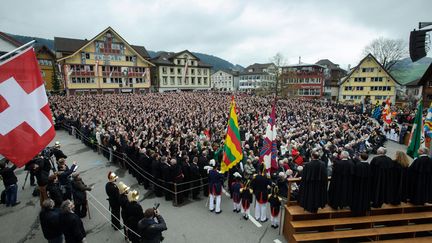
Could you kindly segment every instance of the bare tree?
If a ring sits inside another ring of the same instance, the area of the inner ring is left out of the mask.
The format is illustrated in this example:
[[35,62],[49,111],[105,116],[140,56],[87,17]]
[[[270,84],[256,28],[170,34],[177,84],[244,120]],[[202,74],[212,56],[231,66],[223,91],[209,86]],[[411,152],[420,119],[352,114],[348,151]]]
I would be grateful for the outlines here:
[[379,37],[366,46],[363,51],[365,55],[370,53],[377,58],[377,59],[389,72],[393,68],[395,64],[403,58],[407,56],[408,52],[406,43],[401,39],[390,39]]
[[281,75],[282,67],[286,65],[287,63],[287,62],[284,56],[279,52],[274,55],[274,56],[270,58],[270,62],[272,63],[276,66],[276,70],[274,71],[275,77],[275,82],[276,80],[275,87],[274,86],[276,96],[278,96],[278,95],[282,89],[283,85],[283,81]]

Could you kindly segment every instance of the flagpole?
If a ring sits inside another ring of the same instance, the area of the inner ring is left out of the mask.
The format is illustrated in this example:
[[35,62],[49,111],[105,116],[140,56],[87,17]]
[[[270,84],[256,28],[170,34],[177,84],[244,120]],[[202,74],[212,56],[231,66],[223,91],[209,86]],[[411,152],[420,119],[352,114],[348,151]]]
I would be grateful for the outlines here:
[[9,52],[1,56],[0,55],[0,60],[5,58],[6,57],[7,57],[17,52],[22,49],[26,48],[31,45],[35,43],[36,41],[37,40],[33,40],[29,42]]

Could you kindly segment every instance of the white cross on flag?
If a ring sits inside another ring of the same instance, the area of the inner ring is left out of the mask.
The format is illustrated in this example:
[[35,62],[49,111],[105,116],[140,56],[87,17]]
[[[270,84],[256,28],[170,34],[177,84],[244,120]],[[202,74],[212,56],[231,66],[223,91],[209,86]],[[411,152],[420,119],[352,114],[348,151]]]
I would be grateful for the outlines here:
[[52,120],[52,117],[45,90],[44,84],[33,48],[32,47],[5,61],[0,63],[0,153],[19,167],[23,166],[48,145],[55,136],[55,132]]

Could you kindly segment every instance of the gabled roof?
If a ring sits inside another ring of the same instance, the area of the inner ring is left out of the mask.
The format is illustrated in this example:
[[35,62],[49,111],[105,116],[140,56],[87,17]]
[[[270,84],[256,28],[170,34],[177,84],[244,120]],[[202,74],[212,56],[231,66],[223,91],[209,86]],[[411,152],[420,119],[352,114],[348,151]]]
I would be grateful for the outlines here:
[[157,56],[151,59],[152,62],[158,65],[165,65],[172,66],[176,66],[175,62],[174,64],[174,59],[184,53],[187,53],[195,58],[198,62],[198,67],[207,67],[211,68],[212,66],[208,64],[203,62],[197,57],[189,51],[187,50],[183,50],[185,51],[177,52],[178,53],[172,52],[159,52]]
[[17,47],[22,46],[20,45],[24,45],[21,42],[10,36],[3,32],[0,32],[0,38],[4,40]]
[[131,47],[132,51],[140,57],[146,62],[153,66],[153,64],[148,61],[149,55],[146,50],[143,46],[137,46],[131,45],[125,40],[116,32],[110,27],[107,28],[90,40],[84,39],[86,40],[57,37],[54,38],[54,47],[57,52],[61,52],[72,53],[71,55],[64,57],[58,60],[62,60],[76,54],[105,33],[110,31],[118,38],[128,46]]
[[347,80],[351,77],[351,76],[361,65],[368,57],[370,57],[380,66],[382,70],[394,80],[394,82],[400,85],[402,84],[398,82],[382,65],[370,52],[369,54],[364,57],[359,63],[356,67],[352,68],[349,73],[348,73],[346,77],[343,78],[339,84],[340,85],[341,85]]
[[419,84],[420,78],[419,78],[417,79],[416,79],[405,84],[405,86],[410,87],[415,87],[419,86]]
[[325,66],[318,64],[313,64],[303,63],[299,63],[301,64],[297,64],[284,66],[281,68],[286,68],[301,67],[308,67],[317,66],[322,68],[326,68]]
[[235,71],[227,69],[217,69],[219,70],[215,70],[212,74],[214,74],[220,71],[234,76],[238,76],[239,72],[240,71]]
[[44,51],[51,55],[53,59],[54,58],[55,60],[55,55],[47,46],[43,45],[36,45],[34,48],[36,53],[38,53]]
[[[243,70],[243,71],[239,73],[239,75],[243,75],[258,74],[265,74],[268,72],[264,72],[264,69],[268,69],[271,66],[277,67],[272,63],[265,63],[263,64],[255,63],[251,65],[250,65]],[[252,69],[251,73],[249,70],[251,70]]]
[[429,80],[427,79],[431,80],[432,78],[432,63],[431,63],[423,75],[419,80],[418,85],[425,85],[423,84]]

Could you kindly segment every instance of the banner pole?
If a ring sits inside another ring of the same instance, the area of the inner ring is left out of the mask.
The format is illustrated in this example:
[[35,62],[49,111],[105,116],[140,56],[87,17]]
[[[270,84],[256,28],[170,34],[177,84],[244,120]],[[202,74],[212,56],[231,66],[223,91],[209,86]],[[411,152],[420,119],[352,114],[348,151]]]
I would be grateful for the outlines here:
[[4,58],[7,57],[17,52],[22,49],[26,48],[31,45],[35,43],[36,41],[37,40],[33,40],[29,42],[9,52],[1,56],[0,55],[0,60],[2,59],[6,59]]

